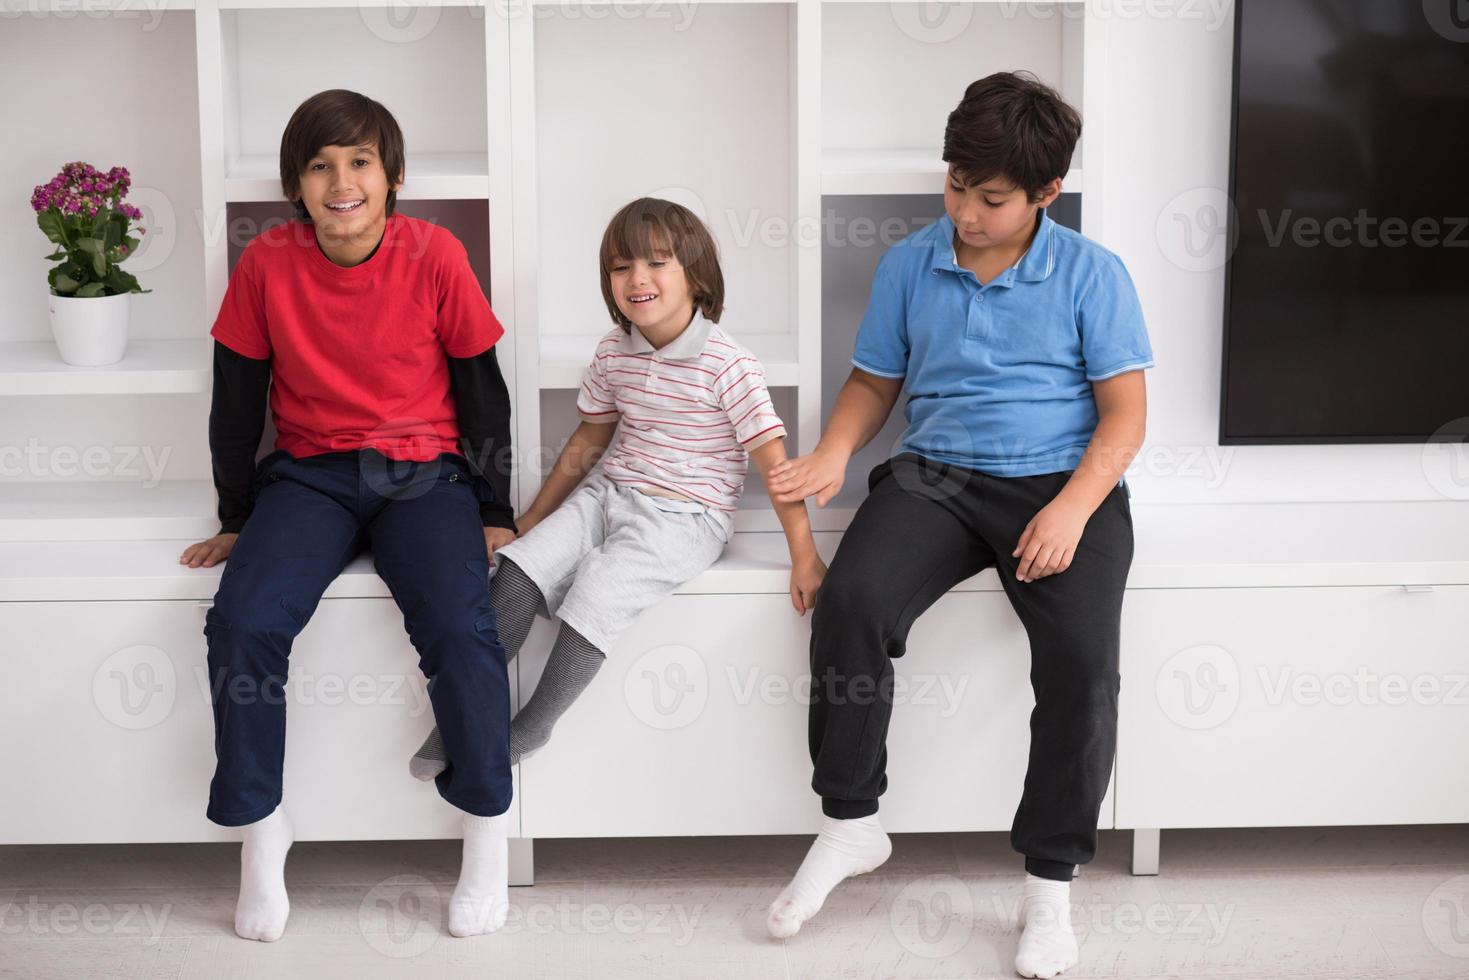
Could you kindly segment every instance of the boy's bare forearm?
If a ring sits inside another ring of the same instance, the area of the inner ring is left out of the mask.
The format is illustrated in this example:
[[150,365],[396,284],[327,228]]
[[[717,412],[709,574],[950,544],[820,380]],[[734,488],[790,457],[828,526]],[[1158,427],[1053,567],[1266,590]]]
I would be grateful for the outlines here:
[[[786,537],[793,563],[818,558],[807,509],[804,500],[785,502],[778,501],[772,496],[772,505]],[[765,443],[752,452],[751,456],[768,488],[768,474],[772,467],[788,458],[783,438],[776,438]]]
[[525,516],[537,522],[555,511],[575,489],[601,458],[610,443],[616,427],[616,423],[594,424],[584,422],[573,432],[557,458]]
[[822,451],[836,452],[848,458],[869,443],[883,427],[895,401],[858,377],[853,376],[848,378],[839,392],[818,447]]
[[1089,514],[1095,511],[1117,485],[1140,449],[1146,434],[1147,401],[1145,380],[1141,371],[1134,371],[1092,384],[1098,412],[1098,422],[1082,458],[1059,496],[1076,503]]
[[1140,449],[1145,436],[1145,420],[1141,415],[1119,412],[1104,416],[1100,419],[1084,454],[1059,496],[1077,502],[1088,513],[1095,512],[1122,478],[1127,468]]

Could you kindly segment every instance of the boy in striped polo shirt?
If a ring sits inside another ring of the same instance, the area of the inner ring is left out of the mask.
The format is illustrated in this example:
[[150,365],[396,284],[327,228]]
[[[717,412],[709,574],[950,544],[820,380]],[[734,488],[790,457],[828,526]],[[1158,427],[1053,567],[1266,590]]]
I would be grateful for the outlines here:
[[[751,457],[763,477],[786,458],[783,423],[774,410],[759,361],[719,326],[724,288],[714,240],[692,211],[667,201],[643,197],[620,209],[604,234],[600,251],[602,294],[616,326],[601,339],[580,386],[576,408],[581,419],[529,509],[515,521],[521,536],[498,549],[491,594],[507,658],[517,654],[539,609],[562,622],[543,676],[530,700],[511,722],[511,763],[545,745],[554,724],[594,676],[617,639],[637,615],[713,565],[728,542]],[[804,501],[774,504],[791,553],[790,598],[798,615],[812,607],[826,569],[816,552]],[[436,729],[409,765],[420,779],[433,778],[446,764]]]

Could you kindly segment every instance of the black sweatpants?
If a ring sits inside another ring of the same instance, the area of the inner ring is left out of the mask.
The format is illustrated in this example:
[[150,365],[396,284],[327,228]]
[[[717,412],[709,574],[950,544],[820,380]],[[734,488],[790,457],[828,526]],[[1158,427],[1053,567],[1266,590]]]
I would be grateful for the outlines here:
[[[933,461],[909,451],[876,466],[868,476],[869,492],[839,544],[813,613],[811,646],[812,696],[809,718],[809,747],[814,766],[813,786],[828,817],[857,818],[875,813],[887,784],[885,743],[892,707],[894,675],[890,659],[904,655],[909,630],[917,617],[956,584],[992,565],[1029,637],[1035,706],[1031,716],[1029,766],[1011,832],[1011,846],[1025,857],[1025,870],[1040,877],[1068,881],[1095,853],[1098,814],[1112,771],[1117,729],[1120,615],[1125,581],[1134,553],[1128,489],[1117,485],[1089,519],[1068,570],[1023,583],[1014,576],[1020,560],[1011,556],[1027,523],[1062,490],[1073,471],[1014,478],[997,477]],[[958,761],[981,746],[934,746]]]

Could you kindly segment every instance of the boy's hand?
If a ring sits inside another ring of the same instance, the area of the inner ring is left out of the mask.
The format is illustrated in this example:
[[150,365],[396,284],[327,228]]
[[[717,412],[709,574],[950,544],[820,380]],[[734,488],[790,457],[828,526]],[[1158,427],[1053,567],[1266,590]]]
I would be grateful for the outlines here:
[[1076,505],[1058,498],[1039,511],[1026,526],[1011,556],[1021,558],[1017,571],[1017,578],[1023,582],[1031,582],[1049,575],[1063,572],[1070,566],[1078,544],[1090,515]]
[[193,568],[212,566],[228,557],[238,537],[238,533],[221,533],[207,540],[193,544],[184,550],[180,557],[179,562]]
[[782,461],[771,468],[766,480],[768,489],[775,501],[783,503],[797,502],[815,494],[817,505],[823,507],[838,494],[843,485],[847,460],[840,455],[819,448],[808,455]]
[[807,609],[814,607],[817,597],[817,593],[827,571],[827,566],[815,555],[810,558],[793,563],[790,581],[790,594],[794,608],[802,616]]
[[515,530],[501,527],[484,527],[484,535],[488,553],[492,559],[497,549],[504,546],[517,538]]

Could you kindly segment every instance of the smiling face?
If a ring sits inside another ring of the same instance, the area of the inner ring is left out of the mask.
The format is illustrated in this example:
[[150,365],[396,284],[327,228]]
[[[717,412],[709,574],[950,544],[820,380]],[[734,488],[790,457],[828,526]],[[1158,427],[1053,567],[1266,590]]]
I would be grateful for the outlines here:
[[608,264],[608,283],[618,310],[652,341],[677,332],[689,323],[693,314],[693,298],[685,271],[672,251],[655,247],[648,259],[613,256]]
[[1003,177],[995,177],[973,186],[966,186],[958,173],[951,167],[947,177],[944,197],[946,213],[954,224],[959,241],[968,248],[983,249],[998,246],[1002,248],[1022,243],[1033,228],[1037,210],[1052,203],[1059,194],[1061,181],[1056,179],[1039,200],[1031,201],[1024,190]]
[[396,191],[402,183],[391,183],[375,146],[370,143],[353,147],[333,145],[324,146],[308,161],[299,181],[301,200],[316,227],[319,238],[335,244],[377,242],[386,219],[387,196],[390,189]]

